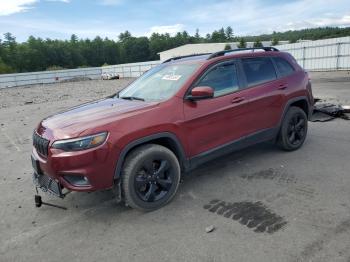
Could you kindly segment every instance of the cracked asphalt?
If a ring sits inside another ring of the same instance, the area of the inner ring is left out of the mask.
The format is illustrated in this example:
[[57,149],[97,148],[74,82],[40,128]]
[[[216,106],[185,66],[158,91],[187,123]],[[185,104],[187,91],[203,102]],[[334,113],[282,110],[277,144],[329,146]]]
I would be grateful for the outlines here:
[[[213,161],[200,167],[184,179],[174,200],[164,208],[150,213],[144,213],[116,204],[110,191],[91,193],[71,193],[63,201],[42,194],[44,201],[66,206],[67,211],[45,206],[38,209],[34,205],[34,189],[31,179],[31,164],[30,159],[32,130],[43,117],[77,104],[107,96],[128,83],[131,79],[112,81],[90,81],[4,89],[0,90],[0,261],[197,261],[350,261],[350,121],[339,119],[324,123],[309,123],[309,133],[303,148],[294,152],[282,152],[269,143],[257,145]],[[338,103],[350,104],[350,76],[346,73],[342,75],[321,73],[312,75],[314,96]],[[205,228],[212,225],[216,228],[207,234]],[[266,229],[261,230],[261,221],[265,221]]]

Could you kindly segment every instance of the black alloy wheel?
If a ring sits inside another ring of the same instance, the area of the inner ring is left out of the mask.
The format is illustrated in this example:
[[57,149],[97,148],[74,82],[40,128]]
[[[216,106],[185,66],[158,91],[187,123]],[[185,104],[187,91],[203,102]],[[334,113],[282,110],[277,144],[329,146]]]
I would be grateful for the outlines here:
[[138,195],[143,201],[148,202],[152,202],[157,201],[163,198],[167,194],[168,194],[170,189],[173,184],[174,176],[174,172],[169,165],[167,160],[163,159],[151,159],[145,161],[135,177],[135,189]]
[[288,127],[288,138],[289,142],[293,145],[297,145],[304,140],[306,134],[305,130],[306,128],[306,124],[305,124],[307,120],[305,120],[304,116],[301,114],[296,114],[290,119]]
[[292,151],[300,148],[303,144],[306,138],[308,127],[308,119],[306,114],[303,109],[293,106],[288,109],[288,110],[282,122],[281,126],[277,140],[277,143],[281,149],[288,151]]
[[136,148],[129,153],[123,166],[122,175],[122,188],[124,197],[126,204],[134,208],[144,211],[149,211],[157,209],[167,204],[175,196],[180,180],[181,171],[178,159],[172,151],[165,147],[157,144],[147,144]]

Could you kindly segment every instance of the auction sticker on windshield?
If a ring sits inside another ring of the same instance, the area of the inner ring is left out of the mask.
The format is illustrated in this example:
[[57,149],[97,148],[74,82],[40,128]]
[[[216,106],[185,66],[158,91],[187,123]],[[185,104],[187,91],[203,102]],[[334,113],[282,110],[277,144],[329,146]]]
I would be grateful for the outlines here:
[[181,75],[165,75],[161,78],[164,80],[174,81],[178,81],[181,77]]

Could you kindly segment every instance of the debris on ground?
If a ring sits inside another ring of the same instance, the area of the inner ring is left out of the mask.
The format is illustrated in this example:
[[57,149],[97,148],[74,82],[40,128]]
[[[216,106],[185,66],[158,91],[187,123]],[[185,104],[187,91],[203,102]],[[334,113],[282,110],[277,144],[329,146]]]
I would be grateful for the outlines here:
[[350,113],[350,105],[346,105],[344,106],[345,105],[342,106],[344,113]]
[[315,99],[315,101],[314,110],[310,121],[313,122],[324,122],[332,120],[336,118],[341,118],[346,120],[350,120],[350,106],[348,105],[343,105],[324,102],[323,101],[319,99]]
[[215,227],[212,225],[209,226],[205,228],[206,233],[209,233],[214,231]]
[[104,80],[115,80],[120,78],[119,74],[115,73],[104,73],[101,75],[101,79]]
[[32,101],[25,101],[24,105],[25,104],[32,104],[34,102]]
[[86,81],[93,80],[89,77],[83,76],[76,76],[78,77],[73,77],[69,79],[65,79],[59,82],[64,83],[75,82]]

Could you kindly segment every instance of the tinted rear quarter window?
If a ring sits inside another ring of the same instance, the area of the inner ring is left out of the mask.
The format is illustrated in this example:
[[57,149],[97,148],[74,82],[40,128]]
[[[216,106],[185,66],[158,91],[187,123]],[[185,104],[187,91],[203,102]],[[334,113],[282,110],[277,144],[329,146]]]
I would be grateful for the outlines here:
[[284,77],[290,75],[295,71],[293,67],[289,62],[284,59],[279,57],[274,57],[276,58],[273,58],[278,70],[281,77]]
[[243,68],[246,76],[248,86],[252,86],[260,84],[274,80],[277,78],[275,70],[272,62],[270,58],[260,57],[262,58],[246,58],[242,59]]

